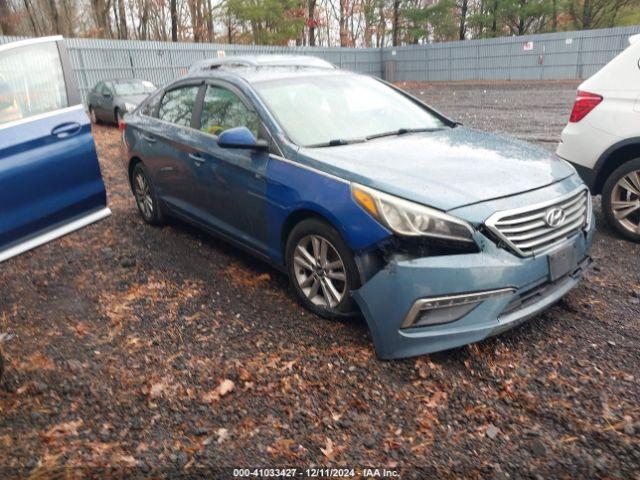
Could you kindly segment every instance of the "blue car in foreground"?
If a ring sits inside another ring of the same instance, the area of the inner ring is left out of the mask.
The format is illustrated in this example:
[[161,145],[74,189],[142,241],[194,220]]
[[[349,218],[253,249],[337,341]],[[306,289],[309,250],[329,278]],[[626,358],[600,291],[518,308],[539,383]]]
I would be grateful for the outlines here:
[[153,94],[122,123],[127,170],[140,213],[147,223],[159,224],[172,215],[229,240],[287,272],[302,304],[323,318],[362,312],[370,328],[380,358],[399,358],[452,348],[494,335],[524,321],[557,301],[577,284],[588,262],[594,227],[589,192],[572,167],[548,151],[517,141],[463,127],[402,91],[373,78],[336,69],[329,64],[259,56],[202,61],[185,76]]
[[62,36],[38,38],[0,45],[0,263],[17,255],[104,218],[111,213],[106,205],[106,194],[88,118],[81,103]]

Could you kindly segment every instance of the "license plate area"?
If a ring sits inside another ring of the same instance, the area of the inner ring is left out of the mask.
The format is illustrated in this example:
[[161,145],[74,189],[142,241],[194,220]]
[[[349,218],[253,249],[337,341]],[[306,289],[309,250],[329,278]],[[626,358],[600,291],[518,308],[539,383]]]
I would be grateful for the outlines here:
[[550,276],[550,281],[555,281],[576,269],[578,264],[576,247],[574,243],[571,243],[552,252],[548,255],[548,260]]

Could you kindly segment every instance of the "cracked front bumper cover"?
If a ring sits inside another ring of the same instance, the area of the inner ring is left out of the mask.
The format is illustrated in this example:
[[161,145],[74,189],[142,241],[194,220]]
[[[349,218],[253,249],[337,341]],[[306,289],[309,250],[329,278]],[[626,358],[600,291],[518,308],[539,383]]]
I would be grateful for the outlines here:
[[[581,233],[566,242],[574,242],[578,261],[576,268],[563,277],[552,281],[547,254],[522,259],[488,241],[484,242],[484,249],[478,253],[436,256],[404,260],[390,260],[386,267],[378,272],[354,294],[371,330],[377,355],[383,359],[403,358],[450,349],[482,340],[516,326],[555,303],[579,282],[582,272],[589,262],[587,254],[592,241],[594,229],[593,224],[587,233]],[[513,287],[515,291],[510,294],[487,299],[462,318],[445,324],[403,329],[402,325],[415,302],[424,298],[503,289]],[[537,290],[544,293],[536,296],[530,295],[517,308],[513,308],[514,302]]]

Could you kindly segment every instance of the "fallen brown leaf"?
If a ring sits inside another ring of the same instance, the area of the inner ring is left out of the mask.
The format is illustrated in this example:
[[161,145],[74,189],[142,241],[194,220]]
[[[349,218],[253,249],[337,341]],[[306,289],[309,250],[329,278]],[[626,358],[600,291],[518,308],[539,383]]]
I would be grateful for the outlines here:
[[223,379],[217,387],[213,390],[207,393],[202,396],[202,402],[207,403],[213,403],[234,390],[235,386],[234,382],[229,379]]

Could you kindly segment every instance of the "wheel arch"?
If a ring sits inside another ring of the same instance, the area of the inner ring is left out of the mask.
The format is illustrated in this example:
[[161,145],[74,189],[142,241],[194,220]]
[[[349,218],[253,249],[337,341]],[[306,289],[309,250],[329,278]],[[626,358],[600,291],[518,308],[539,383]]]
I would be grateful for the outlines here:
[[132,183],[132,179],[133,171],[136,165],[140,163],[143,163],[141,158],[134,156],[129,160],[127,169],[128,171],[128,179],[131,186]]
[[321,212],[308,206],[304,206],[297,209],[289,213],[289,214],[282,223],[280,234],[280,249],[283,256],[283,263],[286,264],[286,245],[289,237],[293,229],[301,222],[308,219],[316,219],[326,223],[335,229],[342,238],[347,246],[351,247],[348,237],[335,219],[332,219],[329,212]]
[[625,163],[636,158],[640,158],[640,137],[634,137],[617,143],[607,149],[597,161],[595,170],[596,174],[592,187],[592,193],[596,195],[601,193],[608,177],[618,168]]

